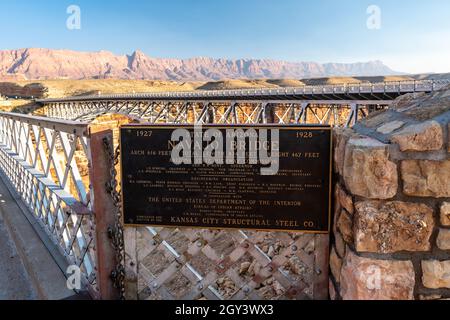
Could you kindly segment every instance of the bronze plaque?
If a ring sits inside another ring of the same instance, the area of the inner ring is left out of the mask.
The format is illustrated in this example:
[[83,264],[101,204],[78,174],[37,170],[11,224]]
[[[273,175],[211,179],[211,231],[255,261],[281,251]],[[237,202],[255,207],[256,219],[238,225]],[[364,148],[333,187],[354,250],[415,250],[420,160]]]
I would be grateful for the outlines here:
[[[195,227],[208,228],[298,231],[316,233],[328,233],[330,226],[331,196],[331,128],[327,126],[203,126],[201,130],[192,126],[156,125],[152,126],[138,125],[128,125],[121,128],[121,159],[123,214],[125,225],[139,226]],[[272,163],[250,163],[249,157],[251,153],[257,158],[261,149],[272,155],[273,150],[278,150],[278,163],[272,166],[279,169],[274,175],[263,175],[261,169],[271,167]],[[209,153],[225,160],[211,164],[201,159],[208,145],[212,146],[215,140],[223,143],[223,147]],[[173,141],[172,133],[179,128],[189,134],[184,146],[190,145],[192,153],[180,150],[182,139]],[[240,164],[227,161],[227,151],[233,151],[235,161],[239,158],[235,147],[245,140],[245,153],[241,153]],[[222,133],[224,142],[206,134],[210,128]],[[172,156],[175,150],[186,160],[180,164],[174,164]],[[263,136],[261,132],[265,132],[266,141],[261,140]],[[226,143],[231,140],[231,146],[228,150]],[[272,134],[276,131],[278,135],[276,140]],[[241,134],[251,132],[246,137]],[[255,140],[260,143],[252,145]]]

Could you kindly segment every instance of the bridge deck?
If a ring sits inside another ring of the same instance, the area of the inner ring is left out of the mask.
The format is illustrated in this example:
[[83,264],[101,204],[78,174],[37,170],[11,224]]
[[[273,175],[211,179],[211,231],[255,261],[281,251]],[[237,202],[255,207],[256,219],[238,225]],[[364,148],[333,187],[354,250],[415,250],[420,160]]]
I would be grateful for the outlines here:
[[0,300],[32,300],[39,299],[54,300],[67,299],[74,296],[75,292],[67,289],[65,275],[53,258],[48,249],[25,215],[21,205],[21,201],[13,194],[0,176]]
[[2,218],[2,214],[0,211],[0,289],[0,300],[25,300],[36,299],[37,295],[32,285],[31,285],[23,264],[19,256],[13,241],[6,227],[4,219]]
[[235,100],[246,101],[263,100],[290,101],[295,100],[348,101],[353,101],[358,100],[363,101],[368,100],[375,101],[392,100],[403,94],[415,92],[430,92],[441,88],[450,83],[450,80],[433,80],[388,82],[368,84],[352,84],[309,86],[275,89],[262,88],[258,89],[228,90],[204,90],[180,92],[167,92],[103,95],[97,95],[50,99],[36,100],[40,104],[62,102],[124,100],[131,101],[135,100],[190,101],[206,100],[211,101],[224,101]]

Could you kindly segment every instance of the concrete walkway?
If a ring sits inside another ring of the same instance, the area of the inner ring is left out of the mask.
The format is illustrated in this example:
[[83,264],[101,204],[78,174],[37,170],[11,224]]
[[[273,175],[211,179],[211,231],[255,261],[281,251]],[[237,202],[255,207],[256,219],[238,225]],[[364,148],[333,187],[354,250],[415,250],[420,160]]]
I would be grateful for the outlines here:
[[32,286],[16,248],[6,228],[4,220],[0,213],[0,300],[25,300],[36,299],[37,295],[34,288]]
[[4,183],[0,173],[0,300],[28,300],[32,299],[45,300],[58,300],[72,298],[76,293],[66,288],[66,279],[63,272],[50,252],[35,230],[39,227],[16,195],[8,190],[8,184]]

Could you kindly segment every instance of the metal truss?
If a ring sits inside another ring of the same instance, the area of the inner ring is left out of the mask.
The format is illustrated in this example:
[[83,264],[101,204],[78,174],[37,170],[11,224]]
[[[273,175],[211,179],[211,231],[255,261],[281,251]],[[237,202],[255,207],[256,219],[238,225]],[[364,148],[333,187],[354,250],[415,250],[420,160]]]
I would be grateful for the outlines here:
[[90,186],[89,181],[83,181],[81,171],[90,166],[90,144],[86,123],[56,120],[15,114],[0,113],[0,169],[35,218],[38,223],[66,259],[68,264],[80,267],[83,285],[93,292],[96,290],[95,225],[90,200]]
[[244,100],[248,101],[255,100],[261,101],[280,100],[392,100],[405,93],[431,92],[442,88],[450,83],[450,79],[438,80],[398,81],[391,82],[346,84],[334,85],[322,85],[297,87],[277,89],[269,89],[265,88],[259,89],[229,90],[203,90],[180,92],[165,92],[126,94],[103,95],[97,95],[51,99],[37,100],[38,103],[45,104],[64,102],[105,101],[114,101],[118,100],[135,101],[144,100],[149,101],[219,101]]
[[40,111],[47,117],[83,121],[91,121],[101,115],[109,113],[117,113],[132,116],[149,123],[206,123],[229,124],[271,123],[292,124],[326,124],[336,126],[350,126],[372,111],[388,107],[396,97],[407,93],[430,92],[440,89],[449,84],[450,80],[430,81],[415,81],[390,82],[371,84],[351,84],[328,86],[308,86],[296,88],[275,89],[237,90],[153,93],[139,94],[74,97],[59,99],[49,99],[36,101],[43,107]]
[[319,124],[337,126],[351,126],[360,118],[364,117],[372,111],[387,107],[392,102],[388,101],[261,101],[224,101],[216,102],[204,101],[187,102],[173,101],[104,101],[67,102],[51,103],[44,108],[43,112],[48,118],[67,119],[89,122],[102,115],[110,113],[129,115],[138,119],[143,122],[167,124],[179,124],[190,123],[205,124],[209,123],[224,124],[260,124],[265,123],[288,124]]

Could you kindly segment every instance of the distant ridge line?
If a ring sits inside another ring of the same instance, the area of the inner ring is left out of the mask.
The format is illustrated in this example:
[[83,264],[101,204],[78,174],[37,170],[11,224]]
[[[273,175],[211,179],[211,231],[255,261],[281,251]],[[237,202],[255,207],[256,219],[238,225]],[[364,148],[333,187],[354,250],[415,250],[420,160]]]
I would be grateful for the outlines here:
[[0,51],[0,78],[22,78],[30,80],[67,79],[77,80],[88,79],[119,79],[142,80],[208,81],[214,81],[228,79],[294,79],[339,76],[378,76],[397,75],[402,74],[394,71],[380,61],[375,61],[352,63],[291,62],[266,59],[216,59],[203,57],[187,59],[175,59],[153,58],[138,50],[129,55],[116,55],[108,51],[90,52],[81,52],[69,50],[59,50],[35,48]]

